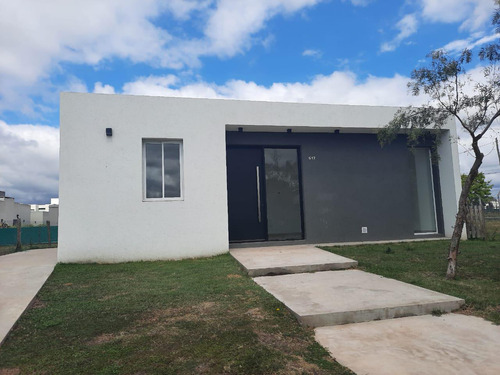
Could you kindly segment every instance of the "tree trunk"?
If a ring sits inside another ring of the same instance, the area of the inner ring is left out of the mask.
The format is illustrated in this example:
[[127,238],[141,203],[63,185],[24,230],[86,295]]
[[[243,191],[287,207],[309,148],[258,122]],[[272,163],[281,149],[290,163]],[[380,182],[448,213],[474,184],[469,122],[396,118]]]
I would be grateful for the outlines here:
[[459,198],[458,211],[453,232],[450,243],[448,259],[448,264],[446,276],[447,279],[454,279],[457,272],[457,261],[459,246],[461,238],[466,215],[466,209],[467,199],[473,182],[477,175],[484,156],[479,150],[477,145],[477,141],[473,141],[473,148],[475,152],[476,158],[473,165],[470,170],[466,180],[462,187],[462,191]]

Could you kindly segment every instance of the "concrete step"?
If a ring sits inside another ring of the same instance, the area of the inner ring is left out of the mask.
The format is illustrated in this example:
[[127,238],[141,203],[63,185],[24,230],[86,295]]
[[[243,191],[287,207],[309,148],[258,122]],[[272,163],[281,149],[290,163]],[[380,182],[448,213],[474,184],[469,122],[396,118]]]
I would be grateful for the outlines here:
[[338,326],[315,328],[316,340],[327,349],[338,362],[359,374],[382,375],[403,374],[410,375],[433,374],[465,374],[496,375],[500,374],[500,327],[480,318],[458,314],[446,314],[438,317],[430,315],[344,325]]
[[254,278],[255,282],[261,286],[283,303],[294,313],[302,324],[313,327],[329,326],[411,316],[430,314],[434,311],[449,312],[456,310],[463,304],[464,300],[377,275],[357,270],[346,270],[344,271],[332,271],[275,276],[267,276]]
[[283,246],[233,249],[229,253],[239,262],[250,276],[254,277],[259,276],[289,274],[333,270],[346,269],[356,267],[358,262],[317,248],[313,245],[297,245],[293,246]]

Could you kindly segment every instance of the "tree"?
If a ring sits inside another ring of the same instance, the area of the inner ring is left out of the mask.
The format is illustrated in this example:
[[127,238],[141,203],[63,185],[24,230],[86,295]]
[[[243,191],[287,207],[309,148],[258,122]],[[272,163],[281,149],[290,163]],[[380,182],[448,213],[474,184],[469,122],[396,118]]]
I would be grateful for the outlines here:
[[[484,173],[479,172],[477,176],[470,187],[470,191],[468,197],[469,202],[476,204],[480,204],[484,205],[490,202],[493,198],[491,195],[491,190],[493,186],[490,181],[486,181]],[[462,185],[466,182],[467,176],[466,174],[461,174]]]
[[[473,52],[466,48],[457,56],[442,50],[436,50],[427,55],[430,60],[429,66],[413,70],[408,86],[413,96],[425,94],[430,100],[420,108],[411,106],[398,110],[394,117],[378,134],[380,144],[383,145],[392,141],[401,130],[407,132],[410,146],[417,144],[425,135],[438,133],[450,116],[467,132],[471,139],[471,146],[475,160],[464,181],[460,198],[453,232],[449,247],[448,264],[446,276],[448,279],[455,278],[457,270],[457,256],[465,218],[467,199],[472,186],[478,175],[484,156],[480,149],[479,142],[491,127],[493,123],[500,115],[500,43],[496,42],[483,47],[478,54],[481,67],[481,79],[475,79],[466,71],[473,59]],[[496,33],[500,33],[500,0],[497,0],[498,7],[493,14],[493,24],[496,28]],[[436,143],[440,137],[434,137]]]

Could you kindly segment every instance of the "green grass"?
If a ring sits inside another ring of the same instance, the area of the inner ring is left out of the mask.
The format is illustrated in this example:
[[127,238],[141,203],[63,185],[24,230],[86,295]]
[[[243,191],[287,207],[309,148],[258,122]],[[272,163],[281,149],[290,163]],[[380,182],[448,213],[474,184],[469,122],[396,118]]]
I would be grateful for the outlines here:
[[471,240],[461,242],[458,260],[458,274],[455,280],[446,280],[447,257],[449,241],[431,241],[377,245],[347,246],[330,247],[324,248],[337,254],[355,259],[359,262],[358,268],[387,277],[392,278],[464,299],[466,303],[461,312],[483,317],[500,325],[500,241],[491,241]]
[[485,222],[486,230],[486,238],[489,240],[500,240],[500,217],[498,216],[491,216],[495,219],[486,220]]
[[[47,248],[49,247],[53,248],[57,247],[57,243],[54,243],[50,246],[47,244],[34,244],[22,245],[22,249],[19,251],[24,251],[34,249],[38,249]],[[16,252],[16,246],[14,245],[9,245],[7,246],[0,246],[0,256],[10,254]]]
[[241,272],[235,261],[228,254],[211,258],[166,262],[145,262],[110,265],[57,265],[54,272],[40,292],[33,307],[25,313],[0,350],[0,373],[79,374],[336,374],[352,374],[349,370],[336,363],[322,347],[314,341],[313,330],[302,327],[285,307]]

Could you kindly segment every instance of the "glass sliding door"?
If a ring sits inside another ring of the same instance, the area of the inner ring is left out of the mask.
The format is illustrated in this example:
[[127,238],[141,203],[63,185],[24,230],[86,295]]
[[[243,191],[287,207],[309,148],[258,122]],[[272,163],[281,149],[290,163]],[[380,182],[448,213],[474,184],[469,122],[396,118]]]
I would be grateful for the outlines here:
[[294,240],[303,238],[301,204],[298,157],[298,149],[272,148],[264,148],[265,178],[265,187],[267,208],[267,228],[268,240]]
[[415,209],[414,226],[415,234],[432,233],[437,233],[436,209],[435,204],[434,191],[430,150],[427,148],[415,148],[412,153],[412,166],[414,170],[415,185],[414,204]]

